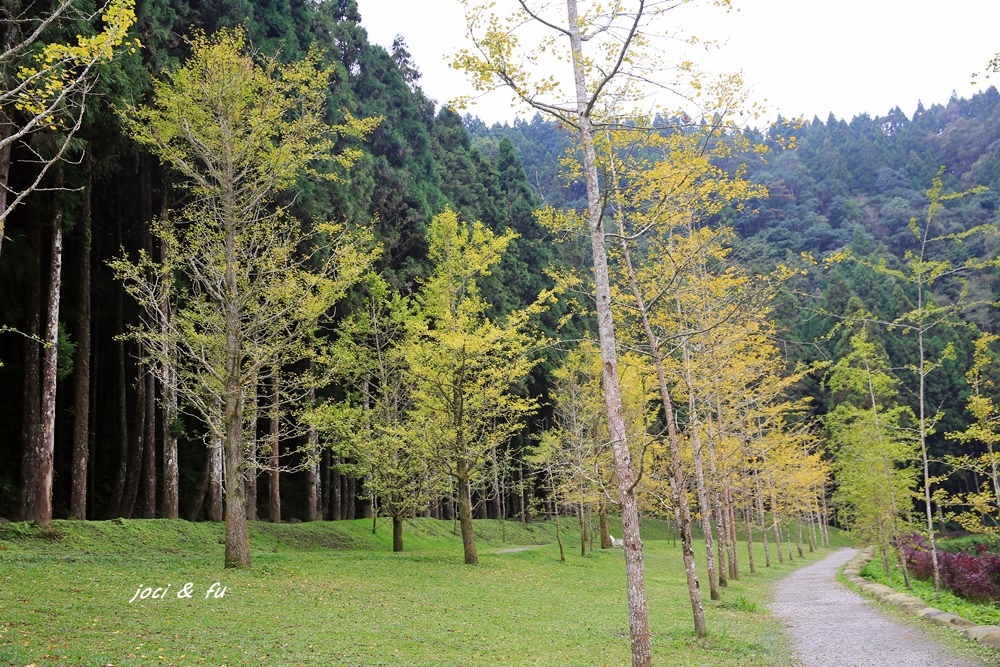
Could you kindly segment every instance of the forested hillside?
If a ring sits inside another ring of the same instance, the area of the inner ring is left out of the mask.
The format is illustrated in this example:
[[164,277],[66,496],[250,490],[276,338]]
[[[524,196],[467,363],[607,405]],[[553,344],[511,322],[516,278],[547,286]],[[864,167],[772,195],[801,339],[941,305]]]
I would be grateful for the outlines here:
[[[935,214],[932,236],[968,231],[996,221],[1000,189],[1000,93],[992,87],[968,100],[954,97],[945,104],[920,105],[910,117],[897,107],[884,116],[859,115],[849,121],[833,117],[802,122],[778,120],[776,125],[796,138],[792,146],[765,141],[772,150],[761,159],[743,161],[749,179],[766,187],[767,196],[750,202],[744,211],[727,211],[723,217],[739,234],[733,248],[740,263],[762,274],[781,264],[802,265],[801,255],[808,252],[816,261],[848,249],[860,260],[813,268],[782,289],[776,314],[781,342],[790,365],[799,361],[836,360],[848,353],[850,330],[842,328],[846,318],[862,308],[878,320],[891,323],[915,306],[914,287],[870,265],[884,260],[891,269],[902,267],[907,252],[919,251],[919,240],[910,229],[910,219],[925,220],[929,208],[927,192],[940,170],[945,192],[961,192],[984,186],[985,191],[950,202]],[[944,433],[963,429],[972,417],[965,410],[969,389],[964,375],[970,364],[975,328],[995,332],[1000,314],[992,307],[998,285],[995,269],[968,271],[964,306],[949,325],[935,330],[929,343],[933,357],[952,341],[957,351],[928,381],[929,404],[944,413],[931,447],[935,458],[958,449],[957,441],[945,439]],[[475,145],[485,152],[504,138],[512,141],[524,163],[530,185],[546,202],[558,207],[580,206],[583,184],[566,181],[556,159],[572,148],[572,135],[536,114],[532,119],[488,127],[476,118],[465,118]],[[993,230],[943,243],[932,254],[955,263],[995,257],[997,239]],[[882,325],[871,334],[885,347],[896,373],[906,378],[913,345],[911,339]],[[813,412],[826,414],[834,399],[820,385],[821,372],[803,380],[798,390],[812,398]],[[935,297],[947,305],[957,300],[959,287],[954,281],[935,288]],[[947,483],[964,490],[978,486],[969,474],[960,472]],[[899,400],[913,406],[914,392],[902,391]],[[725,164],[732,169],[739,164],[730,159]]]

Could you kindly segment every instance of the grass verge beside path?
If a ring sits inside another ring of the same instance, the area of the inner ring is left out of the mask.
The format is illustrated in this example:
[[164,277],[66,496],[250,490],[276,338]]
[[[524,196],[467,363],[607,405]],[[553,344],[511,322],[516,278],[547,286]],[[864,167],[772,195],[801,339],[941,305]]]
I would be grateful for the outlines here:
[[866,579],[889,586],[901,592],[920,598],[932,607],[961,616],[979,625],[1000,625],[1000,603],[976,603],[959,597],[944,589],[939,593],[935,593],[933,581],[918,580],[911,576],[911,589],[906,589],[902,571],[895,556],[890,560],[890,577],[885,575],[880,559],[876,557],[861,569],[860,576]]
[[[417,666],[532,665],[628,665],[630,655],[622,551],[599,551],[580,558],[578,534],[566,533],[567,562],[559,563],[553,525],[476,521],[481,563],[478,568],[462,565],[461,540],[450,523],[420,518],[406,523],[406,553],[391,554],[391,527],[382,523],[373,537],[370,520],[289,525],[251,524],[252,569],[239,571],[221,569],[223,525],[160,520],[112,522],[55,522],[47,532],[16,523],[0,527],[0,665],[311,665]],[[761,545],[757,549],[758,575],[746,572],[745,545],[740,550],[742,580],[731,582],[720,602],[705,601],[711,635],[702,641],[694,638],[679,548],[666,541],[648,540],[645,544],[647,586],[655,665],[787,665],[790,649],[780,624],[766,612],[773,583],[799,565],[815,561],[827,552],[764,569]],[[140,587],[167,587],[165,598],[129,601]],[[514,553],[495,553],[500,548],[542,543],[546,546]],[[176,598],[187,582],[191,582],[191,598]],[[204,596],[215,582],[226,594]]]
[[[968,639],[952,628],[933,624],[926,620],[905,611],[891,604],[882,602],[869,596],[865,596],[867,601],[881,611],[897,621],[919,629],[935,641],[948,647],[957,655],[970,661],[990,667],[1000,667],[1000,652],[990,647],[978,644]],[[943,591],[940,598],[936,600],[933,588],[933,582],[925,582],[911,578],[912,589],[907,589],[904,584],[902,572],[895,557],[890,562],[891,577],[886,577],[882,569],[881,562],[876,553],[876,558],[870,561],[862,569],[860,574],[863,578],[892,587],[900,592],[917,597],[927,602],[928,606],[960,615],[980,624],[989,624],[986,619],[977,620],[968,615],[968,606],[974,604]],[[848,588],[860,593],[860,589],[844,578],[842,568],[838,575],[838,580]],[[954,599],[957,603],[952,607],[948,598]]]

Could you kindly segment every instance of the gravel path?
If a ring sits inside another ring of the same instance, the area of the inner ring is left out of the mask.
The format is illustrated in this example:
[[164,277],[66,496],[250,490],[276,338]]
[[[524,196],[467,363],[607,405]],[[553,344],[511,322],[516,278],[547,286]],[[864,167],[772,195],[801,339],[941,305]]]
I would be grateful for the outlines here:
[[516,553],[534,549],[539,548],[547,545],[527,545],[529,546],[524,546],[501,549],[496,550],[496,554],[503,554]]
[[778,583],[771,609],[786,625],[793,640],[798,667],[978,667],[977,665],[950,655],[945,648],[934,642],[917,629],[884,616],[868,605],[861,596],[847,589],[835,579],[837,570],[854,556],[856,549],[841,549],[818,563],[800,569]]

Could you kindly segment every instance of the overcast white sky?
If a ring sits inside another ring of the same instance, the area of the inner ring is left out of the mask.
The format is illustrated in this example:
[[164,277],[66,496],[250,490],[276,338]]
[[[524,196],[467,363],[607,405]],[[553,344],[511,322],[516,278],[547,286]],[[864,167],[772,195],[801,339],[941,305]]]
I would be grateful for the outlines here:
[[[1000,85],[1000,77],[970,85],[970,74],[982,71],[992,56],[1000,51],[1000,0],[734,0],[740,11],[728,14],[710,7],[682,8],[686,29],[700,37],[727,41],[719,51],[695,56],[706,68],[719,73],[742,70],[758,101],[766,98],[769,108],[787,117],[826,118],[830,112],[846,120],[861,112],[880,116],[896,105],[911,116],[919,99],[926,105],[947,102],[953,90],[965,98],[988,84]],[[402,34],[423,76],[420,83],[428,96],[441,103],[468,91],[463,75],[447,67],[446,59],[465,43],[463,11],[456,0],[358,0],[363,25],[368,31],[370,40],[388,48],[396,34]],[[488,122],[512,120],[516,113],[506,95],[494,94],[468,110]],[[515,0],[498,0],[497,5],[513,4]]]

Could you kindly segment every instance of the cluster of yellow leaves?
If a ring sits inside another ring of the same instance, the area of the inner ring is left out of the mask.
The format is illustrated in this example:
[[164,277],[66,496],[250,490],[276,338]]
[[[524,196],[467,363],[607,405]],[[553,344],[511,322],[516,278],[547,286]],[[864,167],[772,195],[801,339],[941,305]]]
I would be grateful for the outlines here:
[[412,391],[414,430],[428,443],[436,460],[455,474],[458,461],[470,471],[477,471],[492,451],[522,429],[522,420],[536,410],[537,401],[514,390],[540,360],[531,354],[539,342],[530,327],[530,316],[554,295],[544,292],[533,307],[510,313],[503,321],[495,322],[486,317],[486,304],[479,292],[476,280],[490,273],[516,234],[511,231],[499,236],[479,222],[462,223],[453,211],[447,210],[434,218],[428,230],[429,255],[436,265],[433,273],[424,283],[418,298],[419,316],[411,319],[405,356],[413,380]]
[[[115,49],[126,43],[127,33],[136,20],[134,8],[135,0],[110,0],[101,15],[104,26],[102,31],[92,36],[76,35],[76,42],[71,44],[49,43],[34,58],[34,64],[20,67],[17,75],[24,86],[15,104],[18,110],[39,117],[43,124],[54,130],[57,124],[57,109],[55,104],[66,91],[80,82],[81,70],[89,71],[95,66],[109,61],[114,57]],[[128,48],[133,51],[141,46],[137,38],[127,42]]]

